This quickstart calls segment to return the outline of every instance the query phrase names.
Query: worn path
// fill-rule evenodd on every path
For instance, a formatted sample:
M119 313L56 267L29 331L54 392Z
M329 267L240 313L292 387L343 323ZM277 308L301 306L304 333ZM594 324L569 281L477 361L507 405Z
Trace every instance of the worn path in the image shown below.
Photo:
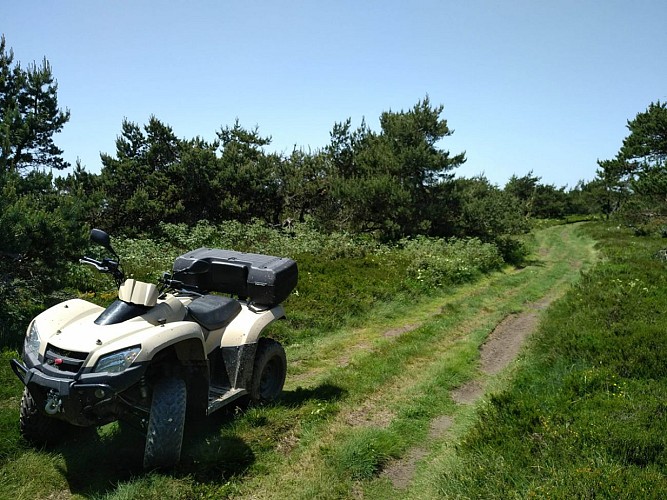
M574 226L559 226L538 233L538 248L533 262L525 268L496 274L437 301L425 305L398 324L382 329L368 327L339 334L326 341L323 351L332 354L321 360L302 359L304 366L289 383L306 389L333 382L346 389L336 411L321 425L305 433L297 426L291 428L279 461L262 475L247 477L238 493L239 498L273 498L276 490L289 498L380 497L393 490L396 494L410 496L411 484L420 467L428 467L429 457L441 442L458 438L455 432L462 432L456 424L470 413L491 387L496 388L507 372L506 368L517 358L527 338L537 329L542 313L577 280L581 270L594 261L593 242L578 233ZM373 479L342 481L332 477L330 451L356 429L394 429L406 424L406 414L429 396L434 378L446 378L450 370L453 374L444 413L432 417L423 438L383 465ZM391 357L401 368L378 374L373 371L373 365ZM358 382L366 377L370 379L368 384Z

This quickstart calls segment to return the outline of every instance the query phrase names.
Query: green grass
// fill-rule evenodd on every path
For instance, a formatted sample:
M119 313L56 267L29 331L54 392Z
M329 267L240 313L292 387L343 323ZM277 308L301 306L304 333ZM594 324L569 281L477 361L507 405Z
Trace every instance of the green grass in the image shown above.
M333 332L334 342L344 350L346 345L368 342L370 347L356 354L349 365L333 367L315 380L340 389L342 393L323 421L303 439L290 455L259 476L247 476L240 485L239 497L272 498L272 492L280 491L288 498L332 498L351 495L362 488L368 496L378 491L379 498L387 498L386 480L374 476L388 460L406 455L412 447L425 442L431 420L441 415L456 414L457 425L466 420L469 410L456 408L449 396L449 391L475 376L479 345L498 322L508 313L521 310L523 304L543 296L546 292L566 288L578 271L567 264L568 274L560 263L564 256L590 260L590 239L577 237L572 228L545 231L540 236L540 244L552 248L546 259L519 272L496 275L440 299L440 309L420 326L394 339L384 339L381 328L372 335L373 329L358 330L349 339L345 332Z
M0 498L68 497L81 498L213 498L236 497L275 498L277 491L284 498L341 498L362 491L371 498L400 495L378 474L394 459L405 457L413 447L426 443L429 455L438 460L441 442L429 439L429 424L440 415L452 415L454 435L463 435L474 420L474 408L454 405L449 391L477 375L478 348L491 330L506 315L547 294L568 289L591 258L590 238L581 234L579 226L560 226L541 231L536 237L536 255L524 269L500 271L471 283L437 289L405 288L405 267L394 270L383 269L372 254L338 257L336 266L315 268L315 259L300 270L315 277L308 292L290 298L288 313L299 312L299 299L318 292L317 284L326 282L325 292L317 298L327 305L310 319L298 318L296 334L288 339L289 376L284 396L276 405L214 415L197 428L188 428L181 465L167 474L145 474L141 469L142 437L113 425L48 450L32 450L19 438L16 423L21 388L5 362L0 372L9 381L8 396L15 399L0 407L0 422L7 422L0 445ZM434 479L422 490L440 494L439 478ZM385 336L387 331L398 326L409 326L399 336ZM348 311L350 302L363 302L363 309ZM14 463L22 463L22 470L17 473ZM278 335L287 337L290 331L277 331ZM421 472L414 481L423 481ZM378 293L382 282L386 291Z
M431 472L425 473L409 497L520 498L538 497L573 498L591 497L620 498L664 498L667 494L664 475L667 471L667 386L665 316L667 297L665 263L653 257L657 250L665 246L665 240L636 237L628 231L609 225L598 224L586 227L599 243L599 248L605 260L588 273L548 313L524 363L510 387L495 394L483 408L475 425L461 439L456 449L434 456L429 464Z

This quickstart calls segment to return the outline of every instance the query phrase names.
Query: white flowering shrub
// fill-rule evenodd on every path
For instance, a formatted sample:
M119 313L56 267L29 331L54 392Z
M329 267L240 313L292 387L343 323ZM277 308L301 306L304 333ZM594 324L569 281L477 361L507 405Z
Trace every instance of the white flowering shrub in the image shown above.
M410 279L422 286L428 288L434 288L450 284L457 284L471 281L480 275L501 268L504 262L496 246L489 243L483 243L476 238L466 239L453 239L449 240L419 236L413 239L405 239L400 242L404 256L410 260L407 270Z

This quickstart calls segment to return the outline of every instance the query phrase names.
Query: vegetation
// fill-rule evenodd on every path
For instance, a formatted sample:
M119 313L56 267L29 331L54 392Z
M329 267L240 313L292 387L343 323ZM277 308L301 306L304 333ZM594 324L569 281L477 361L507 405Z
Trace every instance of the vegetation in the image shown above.
M638 113L634 119L628 121L627 127L630 132L623 142L622 146L614 159L599 162L600 169L598 173L604 184L606 195L604 207L607 214L618 213L622 219L629 222L643 231L658 231L664 226L667 212L667 103L657 102L649 105L646 111Z
M63 263L73 257L82 246L85 230L81 225L81 208L72 197L60 196L53 187L53 177L41 169L62 169L68 165L61 157L62 152L54 143L53 138L69 119L69 111L59 110L57 100L57 88L50 65L45 58L41 65L33 63L24 69L14 61L13 50L7 50L4 35L0 39L0 233L2 237L0 244L0 326L0 346L6 346L25 326L27 320L46 304L55 299L63 271Z
M451 449L435 458L424 496L505 497L572 497L661 498L667 493L664 480L666 450L664 408L667 380L664 364L667 347L660 317L667 308L664 259L656 258L665 242L658 238L636 238L630 230L611 225L598 225L586 229L597 240L604 259L593 271L584 275L577 285L548 314L510 388L497 393L482 407L480 420L464 435L455 451Z
M271 139L237 123L221 127L214 142L178 138L172 128L152 115L145 126L124 120L114 154L102 154L102 171L91 174L80 163L65 177L51 174L67 165L53 139L70 118L57 104L57 87L48 60L22 68L0 39L0 308L0 375L7 382L0 387L0 497L169 498L273 497L278 489L288 498L395 497L665 497L664 342L659 318L667 300L663 291L667 221L667 106L659 100L628 122L629 133L614 159L599 161L598 178L570 189L543 184L533 173L512 177L502 189L481 176L467 179L454 175L466 156L442 148L451 133L442 105L433 105L427 95L409 110L382 112L377 131L363 122L356 130L350 118L333 126L329 145L317 152L295 149L288 157L267 152ZM272 327L270 335L287 345L289 372L285 394L276 405L241 409L211 418L201 428L187 430L182 464L169 474L142 474L136 434L115 424L75 436L66 444L45 450L32 450L20 438L16 426L21 386L6 362L16 355L31 316L68 296L79 296L106 305L116 294L110 281L75 263L89 249L86 235L91 226L110 231L129 275L151 281L170 268L176 256L199 245L290 256L299 262L300 280L287 305L290 319ZM479 372L479 348L502 318L529 308L536 300L564 295L543 317L543 324L518 364L494 378ZM478 404L457 404L453 395L466 384L477 384L490 398ZM404 486L397 486L388 473L394 463L411 462L414 471ZM585 225L563 223L594 218L601 214L612 221ZM605 260L593 268L595 240ZM444 431L433 433L437 422L448 422Z
M14 62L14 55L12 50L7 51L5 38L3 34L0 38L0 171L16 172L31 168L40 168L44 167L60 169L69 166L61 157L62 151L53 143L53 135L62 130L63 126L69 119L69 111L63 111L58 108L57 97L57 85L54 80L50 65L45 57L40 66L33 62L25 71L19 64Z
M304 263L298 291L288 299L289 327L271 332L285 341L289 361L286 391L277 405L250 408L212 416L197 429L187 429L182 464L172 473L141 475L140 435L112 424L93 434L80 435L59 446L41 451L32 450L20 439L16 425L20 385L6 364L0 364L0 372L8 384L6 401L0 406L0 417L5 437L1 449L0 496L46 496L69 490L75 497L218 498L232 495L271 497L278 487L289 498L346 496L355 487L386 488L389 482L377 476L390 459L402 456L414 445L423 441L432 417L457 411L446 394L473 375L477 346L500 319L550 290L563 290L577 275L579 267L568 264L565 256L583 264L591 258L590 241L582 236L575 225L558 225L539 232L532 246L540 257L522 271L498 270L476 282L453 285L418 281L418 268L409 269L412 259L402 260L399 253L386 255L387 247L378 247L371 251L362 240L354 244L339 238L339 247L348 247L343 257L331 242L307 243L314 252ZM452 249L438 246L472 267L497 266L498 255L489 244L454 242ZM428 253L442 243L436 240L406 241L406 252ZM135 250L153 255L145 240L126 241L120 252L130 254ZM320 234L304 231L291 238L298 246ZM324 265L320 265L319 251L325 254L338 256ZM48 481L30 479L39 468ZM165 242L155 245L155 254L164 249ZM383 265L386 258L393 259L396 265ZM233 237L232 225L224 233ZM143 270L133 262L134 273ZM287 244L278 238L273 245ZM174 225L165 231L179 231ZM386 296L372 296L390 291Z
M466 160L463 153L451 154L440 145L451 134L441 106L435 106L427 96L407 111L381 113L379 133L364 123L353 131L350 119L333 126L330 145L315 153L296 149L287 158L265 151L271 139L238 124L222 127L211 144L199 138L179 139L170 127L153 116L144 127L124 120L114 154L101 154L102 169L99 174L88 172L80 163L65 177L51 175L51 170L66 167L53 138L69 120L69 112L57 108L57 85L48 61L22 69L2 37L0 48L0 231L0 288L5 298L0 306L0 346L16 347L30 316L68 294L85 291L82 275L69 264L87 250L86 232L93 226L104 229L121 239L168 241L168 227L192 228L212 234L234 222L248 225L246 240L271 229L282 227L287 235L294 235L296 223L322 233L315 238L365 238L365 246L395 245L399 255L409 237L475 238L485 244L494 244L504 261L517 264L526 255L519 238L530 226L515 197L482 179L454 179L454 170ZM194 237L178 247L178 251L193 249ZM159 271L169 269L171 263L161 258ZM238 247L235 241L220 240L220 246ZM177 256L176 250L161 255Z

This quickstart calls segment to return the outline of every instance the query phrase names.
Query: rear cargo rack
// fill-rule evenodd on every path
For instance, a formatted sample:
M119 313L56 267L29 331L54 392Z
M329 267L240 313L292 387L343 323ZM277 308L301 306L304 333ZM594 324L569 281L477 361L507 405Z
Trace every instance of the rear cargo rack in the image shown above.
M259 309L272 307L284 301L296 286L298 279L298 269L295 261L288 258L203 247L179 256L174 262L172 279L182 283L185 289L191 287L201 293L210 292L227 293L249 301Z

